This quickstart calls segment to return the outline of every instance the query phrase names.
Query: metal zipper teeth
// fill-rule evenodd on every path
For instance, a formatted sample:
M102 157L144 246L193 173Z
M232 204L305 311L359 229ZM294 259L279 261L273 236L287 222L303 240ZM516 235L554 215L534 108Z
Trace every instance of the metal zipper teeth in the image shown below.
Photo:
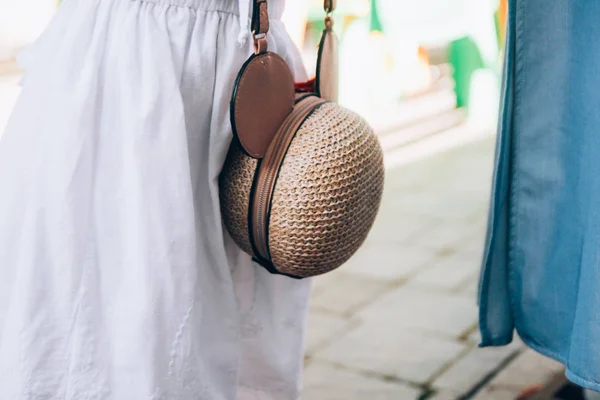
M296 111L294 116L287 120L280 129L280 134L276 135L274 141L268 150L261 163L256 189L255 205L253 227L253 237L258 256L266 260L270 260L269 250L267 241L268 223L268 215L271 203L271 199L280 165L282 163L290 143L300 126L314 107L323 102L323 100L316 97L312 97L298 104L299 110Z

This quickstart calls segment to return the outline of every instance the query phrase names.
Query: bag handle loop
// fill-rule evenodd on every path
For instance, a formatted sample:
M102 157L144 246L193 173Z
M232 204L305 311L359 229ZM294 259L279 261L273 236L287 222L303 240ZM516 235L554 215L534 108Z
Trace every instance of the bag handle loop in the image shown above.
M331 15L335 9L336 8L337 0L324 0L324 8L326 15L324 22L325 28L330 31L333 27L334 23L333 17Z
M269 24L267 0L254 0L251 29L254 41L254 46L255 54L265 53L268 49L266 36L269 30Z

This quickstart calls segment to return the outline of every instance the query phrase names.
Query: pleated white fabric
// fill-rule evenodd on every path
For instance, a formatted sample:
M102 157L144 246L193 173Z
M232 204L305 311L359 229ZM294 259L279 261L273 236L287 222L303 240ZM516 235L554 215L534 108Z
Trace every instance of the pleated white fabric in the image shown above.
M230 96L237 71L251 52L251 40L239 46L240 26L247 26L247 15L239 18L239 9L249 10L241 0L65 0L47 31L23 56L27 70L21 95L0 143L0 400L130 400L295 399L299 396L303 349L303 333L311 282L270 275L238 250L222 227L218 196L218 176L232 136L228 112ZM299 80L305 78L299 56L280 21L284 0L269 0L271 18L270 47L290 63Z

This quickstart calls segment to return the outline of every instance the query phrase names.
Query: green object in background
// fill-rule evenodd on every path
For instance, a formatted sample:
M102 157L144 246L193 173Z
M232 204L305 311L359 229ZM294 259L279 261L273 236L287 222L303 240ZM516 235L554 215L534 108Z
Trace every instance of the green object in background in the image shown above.
M481 53L473 39L469 36L465 36L451 42L448 50L449 60L453 68L453 76L455 83L455 90L457 107L468 107L472 76L475 71L479 69L485 68Z
M377 6L377 0L371 0L370 3L370 31L373 32L378 32L383 33L383 29Z

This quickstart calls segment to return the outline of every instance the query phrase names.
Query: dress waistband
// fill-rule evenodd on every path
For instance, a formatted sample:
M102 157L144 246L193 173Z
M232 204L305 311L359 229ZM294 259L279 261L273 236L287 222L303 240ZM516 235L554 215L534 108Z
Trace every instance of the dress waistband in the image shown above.
M250 19L252 0L138 0L143 2L177 6L210 12L211 11L215 11L229 13L237 15L246 14ZM269 13L269 17L275 19L281 19L284 7L284 0L268 0Z
M250 31L250 21L252 10L252 4L253 0L138 0L143 2L169 5L205 11L209 12L213 11L229 13L241 16L240 19L240 31L238 41L242 44L247 41ZM267 2L269 10L269 18L274 20L281 19L285 6L285 0L271 0Z

